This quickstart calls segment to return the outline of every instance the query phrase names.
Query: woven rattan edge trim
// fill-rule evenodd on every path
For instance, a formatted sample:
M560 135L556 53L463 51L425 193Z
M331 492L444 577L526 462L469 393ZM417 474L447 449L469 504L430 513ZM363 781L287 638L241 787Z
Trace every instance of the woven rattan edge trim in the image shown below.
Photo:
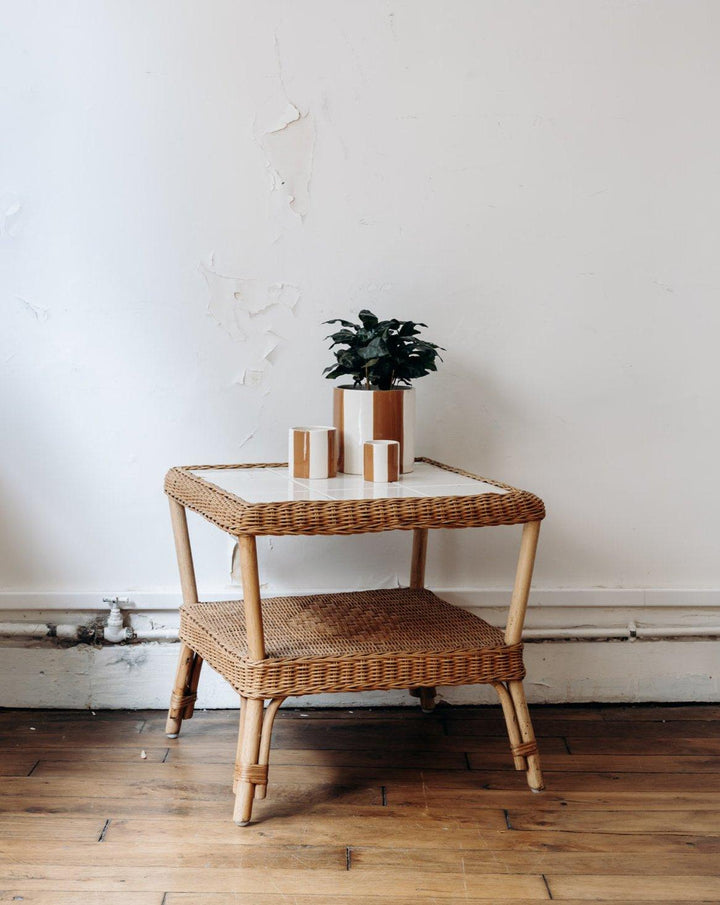
M276 659L256 662L257 674L247 661L233 658L240 669L226 670L227 652L218 644L214 654L208 652L207 662L220 674L244 697L259 700L301 695L393 689L415 687L416 680L409 681L406 676L382 680L368 678L368 667L375 663L397 664L399 658L395 653L373 660L359 656L344 657L351 667L355 662L360 668L359 673L339 682L337 678L320 677L310 681L298 676L296 670L305 663L311 667L321 667L326 660L333 669L342 664L343 658ZM503 670L493 667L492 675L473 675L471 670L464 671L461 678L455 680L441 674L439 670L428 670L422 656L409 656L410 663L424 667L424 677L421 681L426 685L441 686L459 686L479 684L491 684L497 681L523 680L526 674L521 653L506 649L502 652L506 658L516 652L517 662ZM460 652L463 661L498 650L483 648ZM262 667L272 668L272 675L263 675ZM442 659L453 660L446 651ZM284 670L288 670L284 676L277 675ZM242 680L238 674L239 670L244 673Z
M453 473L509 491L514 492L527 493L527 491L523 491L511 485L481 476L455 466L451 466L428 457L415 457L415 461L431 465L446 471Z
M440 656L447 657L470 657L478 655L478 651L490 655L494 653L512 654L517 652L522 653L523 644L481 648L455 648L439 651L434 649L426 651L421 650L413 651L394 651L388 654L350 654L330 656L326 655L321 655L309 657L285 658L276 658L272 657L265 660L253 660L237 656L238 661L248 668L268 666L269 662L280 667L285 665L292 666L339 663L358 661L367 662L390 662L402 659L421 659ZM213 638L213 643L227 656L236 658L236 655ZM183 639L187 643L187 639Z
M545 518L544 502L533 494L420 456L416 461L428 463L448 471L491 484L507 491L504 495L481 494L461 497L451 496L421 497L409 499L290 501L270 503L250 503L191 472L198 470L283 467L284 463L248 463L237 465L178 466L170 469L165 478L164 488L167 495L232 535L313 535L354 534L418 528L457 528L520 524ZM327 517L352 511L353 517L344 523ZM491 497L495 513L491 519L482 513ZM224 503L227 517L219 517ZM470 510L479 507L474 515Z

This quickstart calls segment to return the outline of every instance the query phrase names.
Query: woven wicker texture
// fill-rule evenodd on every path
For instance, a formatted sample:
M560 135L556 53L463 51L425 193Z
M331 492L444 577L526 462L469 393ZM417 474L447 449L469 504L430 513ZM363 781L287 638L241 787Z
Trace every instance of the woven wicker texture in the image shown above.
M523 678L522 644L506 646L502 631L469 613L451 605L426 590L394 589L263 600L263 618L267 660L252 660L248 657L242 601L191 604L181 607L180 637L245 697L260 698L319 693L497 682Z
M276 463L220 466L192 466L171 468L165 479L165 492L173 499L204 517L232 535L334 535L367 533L396 529L429 528L453 528L520 524L543 519L546 514L542 500L529 492L424 458L415 459L503 489L508 493L482 493L476 496L437 496L412 498L325 500L317 501L299 500L270 503L249 503L191 472L199 469L281 467L287 463Z

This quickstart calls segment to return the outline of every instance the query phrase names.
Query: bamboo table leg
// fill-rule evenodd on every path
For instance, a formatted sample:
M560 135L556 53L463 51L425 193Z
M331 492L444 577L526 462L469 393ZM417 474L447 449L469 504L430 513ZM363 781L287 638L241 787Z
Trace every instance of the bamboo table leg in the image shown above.
M181 647L173 690L165 729L166 735L170 738L177 738L183 721L192 717L202 663L202 658L191 650L186 644L181 643Z
M421 589L425 587L425 572L427 552L428 529L413 529L413 541L409 587L415 589ZM410 695L420 699L421 708L424 713L431 713L435 707L436 688L432 687L409 688Z
M536 740L526 700L522 681L515 680L507 682L507 692L502 693L496 685L503 708L516 767L518 767L521 757L525 759L527 766L526 773L528 784L533 791L541 791L544 786ZM525 618L540 527L540 521L524 524L513 592L504 639L508 645L520 643ZM516 741L519 730L520 740Z
M534 791L541 791L545 788L540 763L537 744L525 696L523 685L521 681L510 681L509 689L515 708L518 723L523 743L515 749L514 753L518 752L527 759L527 779L529 787Z
M236 824L243 826L248 825L251 819L256 783L267 784L267 766L259 766L259 756L263 717L263 700L243 699L242 709L245 713L241 734L238 740L238 748L235 772L235 780L237 787L233 819Z
M428 529L413 529L413 541L410 576L410 588L421 589L425 587L425 572L427 552Z
M513 700L507 687L504 682L492 683L498 694L504 715L509 739L514 759L515 770L526 772L528 768L526 757L513 753L521 749L522 739Z
M233 819L236 824L244 826L250 822L256 786L267 784L267 763L262 763L260 757L261 737L263 733L263 700L242 699L241 730L239 734L235 774L236 797ZM249 655L257 660L265 659L265 650L255 536L241 535L238 539L243 589L243 596ZM276 708L270 714L268 730L267 747L269 753L269 733Z
M202 659L183 643L181 645L176 676L166 723L166 734L171 738L178 737L183 719L192 718L202 663ZM183 506L170 498L170 510L184 605L198 602L198 596L185 510Z
M271 739L273 723L278 710L285 699L285 697L270 699L265 710L263 719L259 753L258 757L259 765L264 766L267 772L269 762ZM267 791L267 774L266 777L266 783L255 785L255 799L264 799Z

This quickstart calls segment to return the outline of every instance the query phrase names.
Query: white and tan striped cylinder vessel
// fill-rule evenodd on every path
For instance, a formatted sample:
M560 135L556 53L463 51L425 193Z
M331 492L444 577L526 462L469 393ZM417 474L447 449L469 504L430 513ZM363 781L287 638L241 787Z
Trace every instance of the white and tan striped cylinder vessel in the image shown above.
M334 424L338 432L338 470L346 473L363 474L363 446L366 441L377 440L397 440L400 446L401 473L410 473L414 466L415 390L411 387L386 390L372 390L349 387L335 387L334 392Z
M315 480L335 477L337 473L337 431L334 427L318 426L289 428L289 440L288 459L290 476L295 478Z
M392 440L365 441L364 448L363 477L365 481L380 482L393 482L398 481L400 475L399 462L399 442Z

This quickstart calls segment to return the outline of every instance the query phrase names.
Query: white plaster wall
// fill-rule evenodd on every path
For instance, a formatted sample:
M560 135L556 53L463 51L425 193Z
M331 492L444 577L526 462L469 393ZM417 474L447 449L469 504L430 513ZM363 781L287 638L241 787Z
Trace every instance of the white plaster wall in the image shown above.
M170 464L283 459L287 425L330 418L330 385L319 373L328 361L320 321L368 306L383 314L425 320L447 352L441 372L418 383L418 451L540 492L549 507L535 580L537 588L719 588L717 338L720 330L720 122L715 112L720 85L720 3L704 0L396 0L273 2L177 0L0 0L0 400L0 589L16 592L151 592L178 587L161 478ZM272 587L358 586L394 582L408 537L261 542L264 578ZM506 587L518 532L516 528L433 537L429 581L445 587ZM201 583L216 590L228 582L229 545L210 528L198 529Z

